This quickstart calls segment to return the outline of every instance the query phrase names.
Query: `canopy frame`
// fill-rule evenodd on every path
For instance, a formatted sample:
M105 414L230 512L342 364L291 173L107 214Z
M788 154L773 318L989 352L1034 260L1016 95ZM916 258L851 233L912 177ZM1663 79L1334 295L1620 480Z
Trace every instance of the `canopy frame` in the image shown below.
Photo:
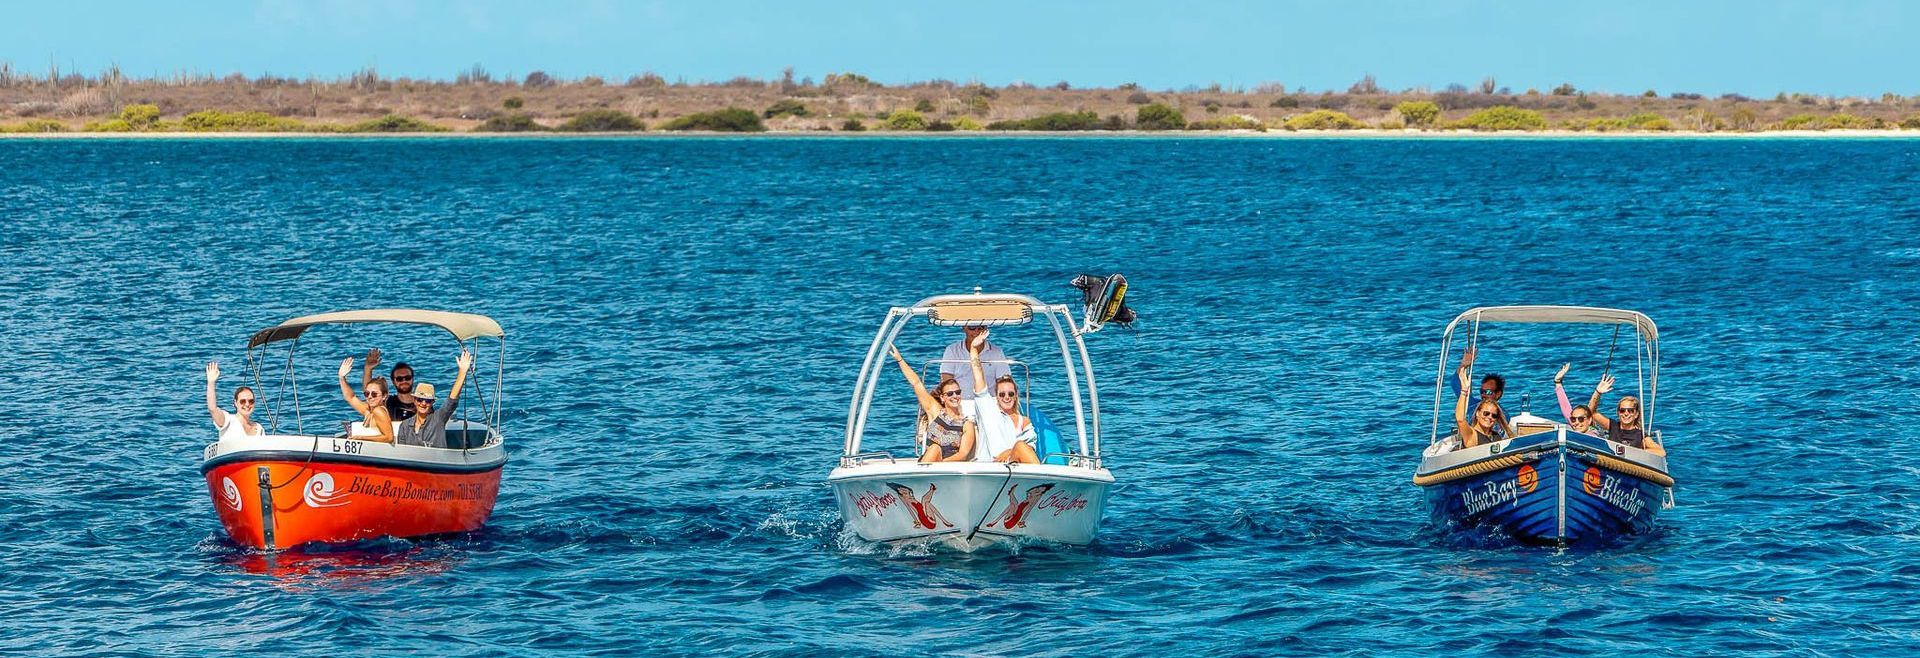
M1510 306L1476 307L1461 313L1448 323L1443 333L1436 379L1430 445L1439 441L1440 437L1442 403L1448 374L1447 364L1454 333L1463 323L1469 327L1468 349L1477 346L1481 323L1504 324L1595 324L1634 327L1636 335L1636 384L1642 396L1642 429L1653 436L1659 364L1658 328L1649 317L1637 311L1597 307L1545 305L1517 305Z

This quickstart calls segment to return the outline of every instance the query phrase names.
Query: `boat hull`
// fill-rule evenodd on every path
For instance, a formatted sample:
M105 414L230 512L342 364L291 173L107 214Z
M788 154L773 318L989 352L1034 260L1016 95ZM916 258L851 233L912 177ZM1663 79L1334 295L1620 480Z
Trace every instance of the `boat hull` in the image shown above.
M1593 544L1650 531L1670 495L1670 487L1658 481L1665 475L1665 461L1646 453L1561 429L1467 450L1485 454L1451 454L1425 459L1415 481L1430 480L1422 486L1434 524L1454 528L1492 527L1522 542L1545 544Z
M982 463L934 464L880 463L836 469L829 478L842 519L864 540L879 542L938 542L967 552L1011 540L1028 539L1078 545L1091 542L1097 534L1112 476L1107 470L1070 466Z
M483 526L495 506L505 462L504 454L474 455L487 450L466 451L394 446L333 438L301 439L318 445L314 449L290 452L268 440L264 446L210 446L202 471L216 513L228 537L239 545L274 550L310 543L350 542L381 537L413 537L473 531ZM406 453L433 450L418 458Z

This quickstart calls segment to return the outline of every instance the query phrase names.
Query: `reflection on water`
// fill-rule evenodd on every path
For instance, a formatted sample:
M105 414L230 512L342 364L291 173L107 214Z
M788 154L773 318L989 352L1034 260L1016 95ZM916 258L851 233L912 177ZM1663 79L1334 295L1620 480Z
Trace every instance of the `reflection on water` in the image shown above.
M222 564L249 574L269 576L283 589L293 591L370 589L397 579L409 579L449 572L466 560L464 556L431 542L419 543L397 540L382 540L343 546L312 545L277 551L236 549L219 557Z

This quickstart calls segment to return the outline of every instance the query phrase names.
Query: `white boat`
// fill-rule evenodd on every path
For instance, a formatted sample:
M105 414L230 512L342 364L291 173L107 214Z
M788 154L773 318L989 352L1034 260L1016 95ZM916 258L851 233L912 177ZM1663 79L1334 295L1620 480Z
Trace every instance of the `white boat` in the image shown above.
M940 543L965 551L1020 538L1083 545L1095 539L1113 477L1102 461L1098 390L1082 336L1098 330L1106 322L1129 323L1133 313L1124 307L1125 278L1080 277L1074 281L1086 292L1085 324L1075 325L1069 306L1046 304L1026 295L981 293L935 296L889 311L868 351L857 380L846 425L843 454L829 476L842 520L865 541ZM920 463L914 436L888 434L887 445L900 447L902 454L865 447L869 413L880 380L899 381L890 361L891 348L904 329L922 317L935 327L1022 326L1041 319L1057 344L1069 400L1024 400L1026 414L1036 425L1036 453L1042 463L1027 464L986 461ZM1073 424L1064 432L1047 418L1046 410L1058 411L1070 404ZM1026 364L1012 360L995 362L1024 373ZM910 395L890 386L888 395ZM1030 395L1030 386L1020 386L1022 396Z

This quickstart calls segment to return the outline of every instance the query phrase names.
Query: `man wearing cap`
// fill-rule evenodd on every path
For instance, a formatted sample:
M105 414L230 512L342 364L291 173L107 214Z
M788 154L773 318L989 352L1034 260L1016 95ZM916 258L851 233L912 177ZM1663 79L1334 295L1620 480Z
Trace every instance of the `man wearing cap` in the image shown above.
M974 395L979 388L973 380L968 345L987 331L985 326L963 326L964 337L947 346L940 361L940 376L942 380L953 379L961 385L962 399L961 407L963 414L969 417L977 417L974 407ZM1010 375L1007 359L1000 347L988 340L978 355L988 382L994 382L1004 375Z
M400 445L409 445L444 448L448 447L445 434L446 427L458 404L458 399L473 361L472 355L464 350L457 360L457 375L446 404L435 408L436 390L430 383L420 382L414 384L412 392L412 416L404 421L395 420L395 444Z

